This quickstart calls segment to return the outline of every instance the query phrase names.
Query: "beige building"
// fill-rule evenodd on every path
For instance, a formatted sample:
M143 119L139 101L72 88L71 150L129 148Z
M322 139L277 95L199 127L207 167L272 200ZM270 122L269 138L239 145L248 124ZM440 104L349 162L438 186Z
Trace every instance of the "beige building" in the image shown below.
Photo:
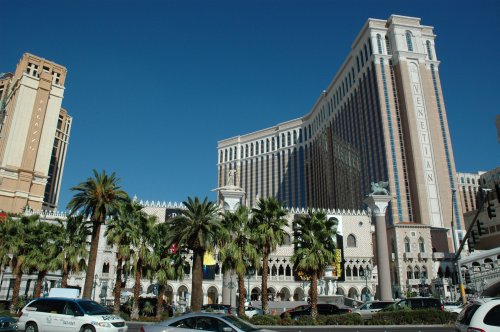
M237 170L236 182L246 193L245 200L250 207L260 197L275 196L289 207L315 207L337 209L364 209L363 199L370 193L371 182L388 181L392 197L387 213L387 223L399 248L405 238L396 234L400 224L416 228L410 232L420 232L420 227L425 225L427 250L438 250L444 254L453 251L451 228L452 219L457 225L457 234L463 230L462 207L452 192L457 190L455 163L439 75L440 61L436 53L434 28L420 24L420 18L393 15L386 20L369 19L356 37L347 56L330 83L321 93L309 112L301 118L281 123L273 127L218 141L218 185L223 186L231 170ZM403 259L391 275L398 278L392 281L399 290L406 288L407 282L401 275L406 275ZM419 265L431 270L428 263Z
M471 173L463 173L459 172L461 173L457 173L457 180L459 196L458 195L463 214L477 209L477 196L480 186L480 176L485 172Z
M4 74L0 79L0 209L11 212L20 212L27 206L36 209L53 209L57 207L57 203L72 120L65 110L61 108L65 88L66 68L55 63L25 52L18 65L14 74Z

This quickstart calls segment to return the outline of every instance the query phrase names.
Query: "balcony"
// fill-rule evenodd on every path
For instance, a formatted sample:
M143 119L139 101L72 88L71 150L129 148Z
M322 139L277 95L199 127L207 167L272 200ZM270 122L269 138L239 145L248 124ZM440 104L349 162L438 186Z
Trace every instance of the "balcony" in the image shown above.
M418 252L418 258L421 259L431 259L431 254L429 253L424 252L420 252L419 254Z
M407 281L407 285L410 286L416 286L421 284L421 280L419 279L408 279Z
M416 258L416 253L410 252L405 252L403 257L405 260L414 259Z

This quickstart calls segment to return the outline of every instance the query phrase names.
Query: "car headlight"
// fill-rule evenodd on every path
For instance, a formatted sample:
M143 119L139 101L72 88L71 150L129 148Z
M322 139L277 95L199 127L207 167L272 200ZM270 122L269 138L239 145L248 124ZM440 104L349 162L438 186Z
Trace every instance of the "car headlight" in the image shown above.
M108 322L93 322L93 326L94 325L101 327L111 327L111 324Z

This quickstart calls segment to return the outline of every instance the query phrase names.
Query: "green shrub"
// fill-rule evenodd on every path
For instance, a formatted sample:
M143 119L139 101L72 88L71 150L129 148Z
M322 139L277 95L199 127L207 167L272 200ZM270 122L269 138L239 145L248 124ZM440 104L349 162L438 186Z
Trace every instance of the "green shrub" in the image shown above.
M319 316L321 317L319 321L317 322L321 325L364 325L364 321L361 317L360 315L354 314L343 314L341 315L337 315Z
M301 325L299 326L310 325L318 325L318 323L317 321L312 318L314 317L307 315L303 315L305 316L299 316L294 322L295 325Z
M280 320L279 317L280 316L266 315L255 315L257 316L253 316L250 320L251 324L258 325L278 325Z
M379 312L375 314L370 322L370 325L403 325L407 324L420 325L432 325L449 324L454 322L454 315L450 312L432 309L421 309L413 310L405 308L398 310Z

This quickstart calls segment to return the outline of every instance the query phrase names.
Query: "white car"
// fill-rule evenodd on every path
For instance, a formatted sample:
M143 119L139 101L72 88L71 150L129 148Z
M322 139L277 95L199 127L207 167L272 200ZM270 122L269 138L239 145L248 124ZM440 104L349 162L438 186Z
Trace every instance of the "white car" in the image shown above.
M90 332L127 332L128 328L124 320L120 317L112 314L105 308L93 301L84 299L64 298L53 297L55 298L39 298L30 302L22 309L18 324L18 329L28 332L67 332L71 331Z
M245 315L250 318L256 315L263 315L263 313L262 309L256 307L250 306L246 306L244 307Z
M457 331L464 332L500 332L500 298L486 298L477 300L472 303L466 305L457 318L456 325Z
M370 301L365 303L359 307L352 310L352 313L360 315L364 320L368 320L372 319L373 315L384 308L392 304L394 304L394 301Z

